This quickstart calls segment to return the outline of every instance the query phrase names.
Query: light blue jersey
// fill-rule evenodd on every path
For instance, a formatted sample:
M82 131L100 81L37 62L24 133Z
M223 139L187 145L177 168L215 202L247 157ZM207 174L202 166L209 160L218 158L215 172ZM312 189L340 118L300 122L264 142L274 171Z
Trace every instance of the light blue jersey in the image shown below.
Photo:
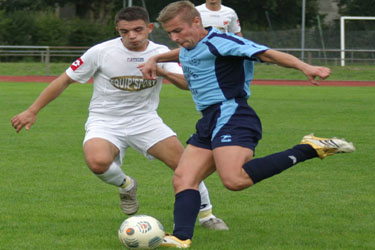
M201 111L214 104L240 97L249 98L250 94L249 86L253 76L254 60L260 60L253 56L257 53L268 50L269 48L246 39L229 33L224 33L214 28L208 28L209 33L192 49L189 50L182 47L180 51L179 58L181 64L195 103L197 110Z

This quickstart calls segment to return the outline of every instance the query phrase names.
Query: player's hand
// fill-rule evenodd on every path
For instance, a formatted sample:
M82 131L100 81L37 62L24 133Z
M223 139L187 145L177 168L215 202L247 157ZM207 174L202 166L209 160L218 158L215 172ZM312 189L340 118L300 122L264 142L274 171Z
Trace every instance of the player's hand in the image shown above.
M29 130L34 123L35 123L37 115L28 110L25 110L25 111L15 116L11 119L11 123L14 128L15 128L17 133L18 133L24 126L26 130Z
M149 80L153 80L157 78L157 60L154 58L156 57L150 57L147 62L143 64L138 65L138 70L139 68L142 73L144 78Z
M320 79L318 80L323 80L329 77L331 73L331 71L330 69L326 67L314 66L309 65L309 67L305 68L303 71L304 73L307 77L310 82L315 85L319 85L319 83L317 79L316 78Z

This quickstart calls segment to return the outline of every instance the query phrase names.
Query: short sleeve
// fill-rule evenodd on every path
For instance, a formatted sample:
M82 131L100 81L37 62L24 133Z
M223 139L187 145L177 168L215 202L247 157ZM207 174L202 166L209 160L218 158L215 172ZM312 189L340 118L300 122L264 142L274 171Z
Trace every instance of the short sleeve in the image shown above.
M170 63L164 63L161 65L163 69L168 70L166 71L174 73L179 74L183 74L183 71L181 66L177 63L172 62Z
M211 52L217 56L232 56L245 57L251 60L257 60L257 58L253 55L270 49L266 46L258 44L248 39L233 35L229 33L217 33L213 34L208 44Z
M94 47L92 47L79 58L71 64L71 65L66 71L67 75L72 79L77 82L84 83L88 81L94 75L98 68L99 63L98 62L98 55L99 51Z

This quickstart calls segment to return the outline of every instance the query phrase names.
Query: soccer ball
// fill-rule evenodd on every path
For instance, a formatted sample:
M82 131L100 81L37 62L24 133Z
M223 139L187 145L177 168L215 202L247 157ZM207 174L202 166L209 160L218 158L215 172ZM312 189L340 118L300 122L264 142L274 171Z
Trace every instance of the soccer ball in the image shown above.
M162 243L165 233L164 229L162 225L158 220L153 217L146 215L137 215L129 218L124 221L121 225L118 231L118 235L121 242L129 249L153 249L157 247Z

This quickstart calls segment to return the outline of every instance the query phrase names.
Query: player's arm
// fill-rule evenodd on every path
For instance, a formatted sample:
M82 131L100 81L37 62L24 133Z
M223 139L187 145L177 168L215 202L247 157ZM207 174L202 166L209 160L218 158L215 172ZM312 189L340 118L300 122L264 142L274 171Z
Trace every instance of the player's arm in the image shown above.
M183 74L173 73L164 69L160 67L157 67L157 75L160 76L164 77L167 80L179 88L185 90L189 90L188 85L185 78Z
M179 60L179 53L180 49L179 48L167 52L165 53L155 55L149 58L147 62L139 67L145 79L156 79L157 75L157 63L160 62L178 62Z
M314 66L306 63L300 60L294 56L286 53L270 49L263 52L254 55L264 62L277 64L277 65L288 68L293 68L299 70L304 73L310 82L316 85L319 85L318 81L314 79L317 77L323 80L327 78L331 73L330 69L326 67Z
M24 111L15 116L11 120L11 125L15 128L17 133L24 127L29 130L31 126L35 123L37 116L38 112L44 107L60 95L70 84L74 82L65 72L62 74L48 85L41 93L31 106Z

